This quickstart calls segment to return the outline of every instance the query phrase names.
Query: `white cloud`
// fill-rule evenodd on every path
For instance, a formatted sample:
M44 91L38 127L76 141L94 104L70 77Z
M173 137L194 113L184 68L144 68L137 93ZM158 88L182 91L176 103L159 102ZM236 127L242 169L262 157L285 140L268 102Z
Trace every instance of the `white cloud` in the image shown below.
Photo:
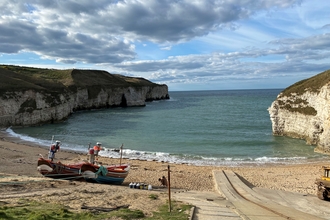
M161 0L118 0L100 0L95 2L86 0L63 0L53 1L33 0L26 2L19 0L1 0L0 5L1 10L0 23L0 54L12 54L33 53L38 55L43 59L55 61L68 66L88 66L103 67L111 72L133 75L139 75L158 82L183 83L221 83L226 80L239 80L264 79L287 75L300 77L310 74L315 74L328 68L329 46L329 30L330 20L327 10L330 5L329 1L276 0L272 1L256 0ZM139 60L140 56L149 60Z

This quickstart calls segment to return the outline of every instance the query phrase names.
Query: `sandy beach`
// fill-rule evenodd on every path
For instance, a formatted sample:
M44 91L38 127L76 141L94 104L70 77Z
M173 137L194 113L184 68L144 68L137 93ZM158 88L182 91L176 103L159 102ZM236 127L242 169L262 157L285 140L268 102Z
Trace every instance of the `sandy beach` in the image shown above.
M43 177L37 170L37 161L41 154L47 158L48 150L48 146L39 146L24 142L7 136L3 133L0 137L0 185L0 200L12 203L16 203L19 198L24 197L40 201L61 203L66 205L72 209L79 211L83 205L88 206L93 206L98 205L104 207L112 207L122 205L129 205L130 209L140 209L147 215L151 215L152 211L156 211L158 206L165 203L168 198L167 190L160 186L158 178L168 175L167 168L169 164L171 172L171 188L174 193L191 190L215 192L214 181L212 174L212 170L231 170L235 172L249 185L269 189L273 189L285 191L316 195L316 189L315 180L321 176L321 166L330 165L328 161L314 163L294 165L264 165L254 166L224 167L196 166L184 164L171 164L153 161L144 161L123 159L121 163L129 163L131 166L131 170L123 185L119 186L106 185L87 183L83 182L59 181ZM61 151L56 154L56 161L60 161L63 163L70 163L87 159L87 155L79 153L66 151ZM144 190L130 189L128 186L130 182L137 182L153 185L153 191ZM102 157L98 159L104 164L118 164L120 159L114 159ZM159 196L157 200L151 201L147 198L151 194L156 194ZM17 188L17 183L20 183Z

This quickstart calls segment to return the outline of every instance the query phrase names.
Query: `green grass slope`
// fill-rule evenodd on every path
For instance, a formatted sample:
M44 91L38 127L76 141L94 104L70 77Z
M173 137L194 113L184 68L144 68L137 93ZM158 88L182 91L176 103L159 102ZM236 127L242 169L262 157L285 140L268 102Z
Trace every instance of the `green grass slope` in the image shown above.
M303 80L300 81L290 86L284 90L282 92L281 96L289 96L293 93L297 93L295 94L300 95L302 94L306 91L317 93L321 90L319 89L330 82L330 70L327 70L310 78Z
M88 70L70 69L62 70L38 68L20 66L6 65L0 65L0 96L5 92L12 91L22 91L31 89L39 91L58 92L63 92L68 89L72 91L76 90L78 88L91 88L95 87L104 88L133 87L138 87L147 86L154 87L159 85L142 78L128 77L116 74L111 74L105 71L95 70Z

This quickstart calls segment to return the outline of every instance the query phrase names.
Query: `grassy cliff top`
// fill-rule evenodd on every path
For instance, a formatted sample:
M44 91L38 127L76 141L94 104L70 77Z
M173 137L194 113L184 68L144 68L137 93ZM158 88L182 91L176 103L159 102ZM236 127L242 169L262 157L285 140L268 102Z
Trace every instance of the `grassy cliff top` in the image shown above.
M295 93L298 95L300 95L307 91L317 93L321 90L319 89L330 82L330 70L327 70L310 78L300 81L290 86L284 90L282 92L281 96L289 96L293 93Z
M92 86L97 86L104 88L128 87L130 86L134 87L149 86L153 87L158 85L142 78L128 77L116 74L111 74L105 71L95 70L88 70L70 69L62 70L38 68L20 66L6 65L0 65L0 95L7 91L22 91L31 89L38 90L43 90L62 91L69 88L84 88Z

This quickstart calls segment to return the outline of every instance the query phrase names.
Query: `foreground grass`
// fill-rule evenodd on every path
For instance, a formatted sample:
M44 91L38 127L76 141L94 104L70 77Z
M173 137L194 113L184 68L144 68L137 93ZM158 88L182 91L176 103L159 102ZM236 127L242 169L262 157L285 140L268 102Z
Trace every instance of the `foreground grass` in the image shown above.
M169 212L169 207L167 203L159 208L159 212L155 212L153 213L153 217L146 218L146 219L151 220L184 220L188 219L190 210L192 206L178 202L174 201L173 200L171 205L172 207L171 212Z
M36 220L71 220L69 219L95 220L108 219L114 217L120 218L124 220L137 219L156 220L160 219L165 220L186 220L189 215L190 205L186 205L172 200L172 208L170 213L169 211L168 204L165 204L159 208L159 211L153 213L153 217L145 217L144 213L140 210L132 210L125 208L114 211L108 212L98 212L86 211L77 213L71 211L66 207L62 205L47 203L43 203L27 200L21 200L20 203L13 206L6 204L4 205L0 203L0 219L4 219L9 220L13 219Z

